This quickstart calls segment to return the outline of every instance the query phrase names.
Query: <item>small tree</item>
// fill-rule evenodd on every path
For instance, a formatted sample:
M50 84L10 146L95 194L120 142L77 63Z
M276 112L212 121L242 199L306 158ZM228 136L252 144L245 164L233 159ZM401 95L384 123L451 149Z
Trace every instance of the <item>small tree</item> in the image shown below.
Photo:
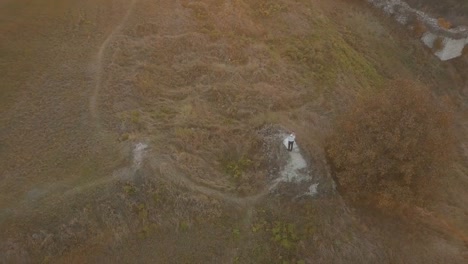
M335 133L328 140L326 149L328 158L332 165L335 178L341 191L348 197L355 201L364 199L376 201L382 205L389 205L389 202L400 200L406 201L421 198L431 185L437 173L449 163L453 156L454 150L454 136L452 132L452 122L451 113L430 95L429 91L409 81L396 81L379 93L361 100L347 113L338 120Z

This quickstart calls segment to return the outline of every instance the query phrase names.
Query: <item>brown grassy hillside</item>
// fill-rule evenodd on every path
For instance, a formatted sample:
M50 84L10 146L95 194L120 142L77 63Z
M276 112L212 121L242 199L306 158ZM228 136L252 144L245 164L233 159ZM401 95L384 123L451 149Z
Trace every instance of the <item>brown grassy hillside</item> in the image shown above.
M360 1L246 0L214 0L56 1L10 1L0 2L0 66L2 74L0 78L0 238L0 262L9 263L330 263L464 263L466 259L468 186L466 96L462 71L463 58L452 63L441 63L397 25ZM407 206L405 217L349 208L334 188L323 153L323 139L329 134L335 119L356 99L375 92L393 79L409 79L431 88L436 98L448 100L455 106L459 158L441 179L437 201L424 207ZM318 195L314 198L299 196L308 186L297 184L281 184L271 192L271 182L285 166L289 155L277 138L291 129L295 131L308 171L319 184ZM146 150L136 151L137 143L147 144Z

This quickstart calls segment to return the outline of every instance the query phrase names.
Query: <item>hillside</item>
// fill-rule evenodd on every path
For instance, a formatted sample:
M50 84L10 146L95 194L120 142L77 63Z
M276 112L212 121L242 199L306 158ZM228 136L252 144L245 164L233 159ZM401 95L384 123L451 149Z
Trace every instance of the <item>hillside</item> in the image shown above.
M244 0L131 0L55 1L7 0L0 2L0 133L0 238L0 263L466 263L468 256L468 85L466 56L449 62L440 62L403 28L362 1ZM324 140L333 128L334 120L355 100L375 92L394 79L408 79L429 87L437 99L449 101L453 107L457 132L458 159L441 179L434 203L409 209L405 217L349 207L337 191L324 155ZM281 141L289 131L296 131L298 148L288 153Z

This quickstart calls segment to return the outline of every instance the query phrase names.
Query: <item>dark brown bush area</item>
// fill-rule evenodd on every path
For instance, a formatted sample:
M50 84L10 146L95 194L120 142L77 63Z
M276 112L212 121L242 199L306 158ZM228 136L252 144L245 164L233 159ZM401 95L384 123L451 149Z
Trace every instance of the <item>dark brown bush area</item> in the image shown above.
M379 206L387 206L399 201L420 201L426 197L440 172L451 162L454 151L454 138L452 130L452 116L447 107L431 96L430 92L417 84L406 81L396 81L378 93L360 100L345 114L341 116L337 122L336 131L329 139L327 143L327 155L332 165L339 188L347 197L354 201L376 202Z

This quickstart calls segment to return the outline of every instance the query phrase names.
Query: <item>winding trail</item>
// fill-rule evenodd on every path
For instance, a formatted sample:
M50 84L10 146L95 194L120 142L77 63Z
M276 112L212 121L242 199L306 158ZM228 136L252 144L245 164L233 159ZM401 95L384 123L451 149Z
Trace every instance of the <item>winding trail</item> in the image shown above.
M234 204L249 210L249 207L253 206L277 188L280 183L296 183L309 182L312 180L312 176L307 172L308 165L301 153L297 143L293 151L289 153L288 161L278 177L270 182L265 188L256 194L250 196L242 197L232 194L227 193L199 184L195 182L182 172L178 170L175 166L171 165L174 162L155 159L156 155L148 155L148 163L153 170L159 172L162 177L176 184L185 186L191 190ZM281 138L284 135L280 135Z
M100 47L96 56L95 62L96 68L96 83L92 92L89 102L89 110L92 118L98 130L101 130L101 126L99 120L99 115L98 104L99 94L102 87L104 71L103 68L103 64L105 56L105 52L111 42L118 33L123 29L129 18L138 0L131 0L127 11L121 21L113 30L108 36L105 40Z
M193 191L198 192L217 199L223 200L241 207L246 207L255 205L259 200L269 194L270 190L269 188L265 188L260 192L254 195L245 197L241 197L223 192L206 186L201 185L195 182L172 166L167 162L160 162L152 158L149 163L152 169L159 172L166 179L176 184L184 186L188 188Z

